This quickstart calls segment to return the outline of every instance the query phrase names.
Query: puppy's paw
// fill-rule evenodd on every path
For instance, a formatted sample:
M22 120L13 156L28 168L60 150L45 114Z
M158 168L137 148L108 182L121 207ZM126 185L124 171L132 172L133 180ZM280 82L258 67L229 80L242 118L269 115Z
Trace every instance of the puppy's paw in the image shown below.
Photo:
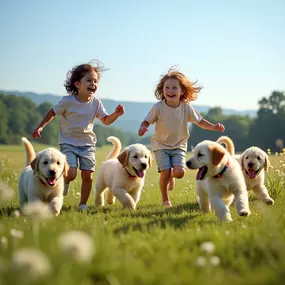
M246 217L250 215L251 213L252 212L248 209L249 210L243 209L245 210L241 210L239 213L240 216Z
M274 204L274 200L271 198L269 198L265 200L265 203L268 205L273 205Z

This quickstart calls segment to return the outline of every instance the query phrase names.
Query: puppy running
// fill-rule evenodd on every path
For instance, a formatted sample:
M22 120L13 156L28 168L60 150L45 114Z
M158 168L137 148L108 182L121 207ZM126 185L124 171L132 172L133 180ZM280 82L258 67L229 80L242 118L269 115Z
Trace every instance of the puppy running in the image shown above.
M248 195L245 183L241 169L238 163L227 150L218 143L213 141L205 140L200 143L194 148L192 157L185 163L189 169L199 169L196 178L196 189L198 197L198 202L201 210L205 212L211 211L211 207L213 208L218 219L222 221L232 221L229 207L235 198L237 211L240 216L248 216L250 213L248 202Z
M241 155L234 155L235 159L239 162L242 169L247 188L248 191L252 190L257 198L269 205L274 205L274 200L269 196L268 190L264 184L265 176L265 172L269 170L270 162L268 156L263 150L257 147L250 147L245 150ZM217 142L225 145L228 150L234 150L234 146L232 141L227 140L227 137L220 137Z
M26 164L24 169L20 176L18 188L19 194L19 203L21 208L26 203L33 201L40 200L43 202L48 203L55 215L59 214L61 210L63 202L64 176L66 176L69 167L67 163L65 155L55 148L48 148L39 152L36 154L32 145L27 139L23 137L22 140L25 146L26 152Z
M146 171L151 165L151 153L143 144L133 144L127 147L120 153L121 149L121 141L117 138L112 136L107 138L107 140L113 143L113 149L104 162L98 172L95 188L95 206L104 206L104 192L107 188L107 204L113 204L116 197L124 207L131 209L135 209L140 198L142 189L144 185L145 175Z

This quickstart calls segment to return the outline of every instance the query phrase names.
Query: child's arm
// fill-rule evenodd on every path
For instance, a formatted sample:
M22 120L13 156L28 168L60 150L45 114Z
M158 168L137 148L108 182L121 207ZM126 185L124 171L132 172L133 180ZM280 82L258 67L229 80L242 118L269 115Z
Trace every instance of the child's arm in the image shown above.
M198 123L195 124L199 126L199 127L207 130L218 131L224 132L225 128L223 124L219 123L213 124L208 121L204 119L203 119Z
M148 126L149 128L150 123L146 121L143 121L140 126L140 130L139 128L138 134L139 136L143 136L145 133L146 132L148 131Z
M52 121L55 115L56 115L53 109L50 109L46 115L45 115L43 119L39 125L33 132L32 136L33 138L37 138L41 137L41 133L46 125L51 121Z
M118 117L124 114L125 110L123 106L122 105L118 105L113 113L102 118L101 117L101 121L104 125L108 125L111 124L115 121L116 121Z

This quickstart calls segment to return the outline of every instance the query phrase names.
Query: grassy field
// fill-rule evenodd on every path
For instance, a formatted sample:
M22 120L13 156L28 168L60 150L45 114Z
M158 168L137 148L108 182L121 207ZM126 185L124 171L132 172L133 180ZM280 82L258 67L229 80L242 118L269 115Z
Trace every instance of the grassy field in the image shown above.
M24 165L25 155L23 146L0 146L0 180L15 192L11 201L0 201L0 284L61 284L75 285L100 284L121 285L132 284L188 284L241 284L285 284L285 196L284 191L283 156L270 155L272 166L267 178L276 203L272 206L266 206L250 195L251 216L244 218L237 215L234 206L231 210L234 221L230 223L219 223L213 214L202 214L198 209L195 192L195 171L188 171L183 179L176 182L176 187L171 193L171 198L174 208L162 209L158 183L158 175L155 164L147 173L144 190L136 211L123 210L118 202L99 211L94 206L93 190L89 200L90 212L81 214L76 210L79 199L80 179L76 179L72 184L70 193L65 199L63 210L59 217L48 219L29 219L18 215L17 186L19 175ZM97 149L98 167L111 147ZM41 150L44 146L35 145L36 151Z

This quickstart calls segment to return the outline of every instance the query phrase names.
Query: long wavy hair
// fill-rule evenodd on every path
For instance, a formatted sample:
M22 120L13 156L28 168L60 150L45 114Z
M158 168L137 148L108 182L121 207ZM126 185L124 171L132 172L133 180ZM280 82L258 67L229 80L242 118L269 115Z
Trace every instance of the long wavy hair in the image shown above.
M173 66L168 70L168 74L162 75L160 80L156 87L155 92L155 96L158 100L162 100L166 98L164 97L163 92L163 88L164 84L167 79L176 79L179 83L181 87L182 91L182 96L181 94L180 100L184 101L185 103L196 100L197 96L198 98L198 93L200 92L203 87L201 86L196 86L197 81L193 82L190 81L184 74L179 71L177 66Z
M66 78L64 83L64 87L65 87L68 94L71 95L76 95L78 94L78 90L75 85L75 82L80 81L87 73L92 71L97 73L98 77L98 81L99 79L100 81L101 75L105 70L108 70L104 67L103 63L97 60L93 60L88 63L75 66L70 70L67 73Z

